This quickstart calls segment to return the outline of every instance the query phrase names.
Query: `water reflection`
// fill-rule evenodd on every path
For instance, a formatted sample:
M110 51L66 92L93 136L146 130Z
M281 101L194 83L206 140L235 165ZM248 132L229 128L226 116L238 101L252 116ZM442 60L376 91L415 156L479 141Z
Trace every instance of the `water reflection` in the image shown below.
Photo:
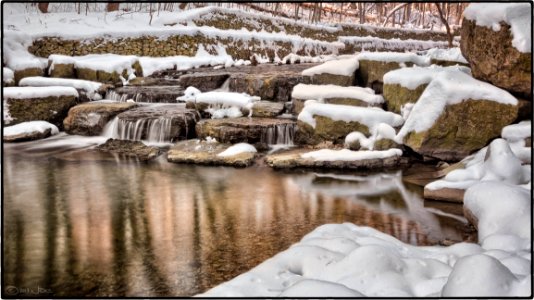
M55 156L29 154L19 146L6 145L4 150L4 263L3 267L4 285L25 288L41 287L50 290L54 296L82 297L131 296L151 297L164 296L187 296L202 292L247 270L288 247L317 226L326 223L350 222L371 226L414 244L433 244L443 239L463 240L462 219L439 216L439 209L429 210L422 205L421 192L403 184L400 173L369 175L346 175L274 172L268 168L259 166L243 169L204 167L168 164L162 156L157 162L143 163L84 151L76 152L53 151Z

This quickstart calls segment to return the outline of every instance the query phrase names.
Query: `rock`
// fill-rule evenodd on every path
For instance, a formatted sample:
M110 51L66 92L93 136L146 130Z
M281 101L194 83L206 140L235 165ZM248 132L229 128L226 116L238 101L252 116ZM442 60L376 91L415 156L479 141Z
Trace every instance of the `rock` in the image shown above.
M310 76L305 76L309 79L307 81L312 84L319 85L327 85L329 84L341 86L352 86L356 83L354 75L350 76L339 75L333 74L323 73L321 74L317 74Z
M431 190L426 188L424 190L424 198L427 199L450 202L459 203L463 203L463 199L465 192L466 191L462 189L450 188L443 188L435 190Z
M253 103L252 110L252 117L261 117L272 118L282 114L284 110L284 103L277 102L263 101L258 101Z
M75 65L76 74L79 79L83 79L92 81L96 81L104 83L115 83L121 81L120 76L126 79L128 78L128 73L126 69L123 70L121 74L114 71L111 73L101 70L97 70L86 68L78 67ZM134 69L137 76L142 76L142 70L141 66L138 61L132 64L132 68Z
M520 98L518 98L518 116L514 123L525 120L531 120L533 116L532 113L532 101L527 100Z
M469 62L472 72L473 77L485 81L490 82L494 85L523 96L528 99L532 99L532 66L531 53L521 53L511 43L512 37L509 25L503 22L500 23L500 31L495 31L490 27L477 26L475 22L464 18L462 23L460 47L463 55Z
M293 150L282 153L271 154L266 156L265 160L268 165L276 169L308 168L322 168L343 169L366 170L376 170L398 168L408 163L407 159L400 156L396 156L385 158L370 159L364 160L343 161L339 160L331 161L321 161L310 159L302 158L300 154L304 154L307 150L300 149L298 150Z
M177 103L176 98L182 96L184 91L182 87L178 85L172 86L132 86L131 85L120 87L115 89L114 92L120 96L118 97L122 100L132 99L137 102L160 103Z
M455 61L446 60L442 59L438 59L432 58L430 61L431 64L433 64L446 67L449 66L453 66L457 65L469 67L469 64L461 62Z
M144 77L136 77L129 81L128 84L130 86L175 86L180 84L179 80L175 79L162 78Z
M389 149L394 148L402 149L403 147L402 145L397 143L394 141L393 140L384 138L385 139L380 139L376 141L375 141L374 145L373 150L385 150Z
M5 134L3 137L3 141L6 142L20 142L37 140L46 138L52 135L51 132L52 132L51 128L48 128L43 131L39 131L37 130L29 132L20 133L20 134L6 136Z
M295 126L295 121L287 119L263 118L254 118L242 117L240 118L216 119L202 120L196 124L196 133L199 138L205 138L209 136L222 143L233 143L246 142L253 145L259 149L266 149L269 144L283 143L287 144L292 142Z
M37 68L27 68L29 69L18 70L14 70L14 75L15 85L18 85L18 82L23 78L28 77L39 76L43 76L45 72L44 71L43 69Z
M201 140L195 139L179 142L177 143L169 150L167 158L169 162L178 163L186 163L206 165L218 165L238 167L246 167L252 165L255 157L255 153L249 152L240 153L232 156L220 156L216 155L229 148L232 144L224 144L216 142L208 142Z
M390 71L401 68L400 62L387 62L371 60L364 60L362 59L358 62L360 63L359 68L356 72L356 79L359 85L365 87L369 87L373 89L377 94L381 94L383 89L383 76ZM403 63L408 67L414 66L414 63L410 62Z
M210 91L218 88L222 86L226 80L230 77L229 73L200 72L199 72L193 73L184 75L179 77L179 84L184 87L192 86L198 89L202 92Z
M145 161L153 159L159 156L160 152L159 148L145 145L145 144L139 141L120 140L114 139L108 139L105 143L100 145L96 147L96 149L105 152L114 153L127 156L135 156L140 160Z
M315 128L304 122L300 121L297 122L298 129L296 135L296 143L303 145L315 145L323 141L332 141L336 144L343 144L346 135L354 131L362 132L365 135L370 135L369 128L365 125L355 121L351 122L340 121L336 121L324 116L315 116L316 124Z
M429 130L416 133L415 131L410 132L404 139L404 144L420 154L436 158L447 161L456 161L460 160L473 152L486 146L491 139L499 136L503 127L511 123L516 119L518 107L513 105L509 105L485 100L474 100L470 99L457 104L445 106L444 111Z
M68 115L63 122L65 130L68 134L73 134L87 136L95 136L101 134L106 124L115 116L120 113L138 106L134 103L118 102L96 101L94 102L83 103L73 107L69 110Z
M398 84L383 84L383 92L384 98L386 102L387 110L400 114L401 112L401 108L408 103L416 103L417 101L428 85L429 84L423 84L418 86L414 89L409 89Z
M76 78L76 73L74 65L74 63L70 64L60 64L54 63L54 64L53 68L50 68L49 75L50 77L63 78ZM51 63L51 61L50 60L49 63L49 67Z
M13 119L9 124L13 125L21 122L39 120L46 121L55 125L61 130L63 127L63 119L67 116L69 109L77 104L77 98L74 96L52 96L40 98L18 99L7 99L4 94L4 99L3 99L9 108L9 114Z
M300 83L305 83L309 80L304 76L290 72L257 73L256 72L249 74L242 73L236 74L232 74L230 78L229 87L231 92L246 93L250 95L258 96L262 99L277 102L286 102L291 100L291 92L294 86Z
M119 136L123 139L140 140L138 139L148 140L156 142L169 142L196 137L195 130L195 125L199 117L198 113L194 110L186 109L183 104L167 104L163 105L145 105L139 106L121 113L117 115Z

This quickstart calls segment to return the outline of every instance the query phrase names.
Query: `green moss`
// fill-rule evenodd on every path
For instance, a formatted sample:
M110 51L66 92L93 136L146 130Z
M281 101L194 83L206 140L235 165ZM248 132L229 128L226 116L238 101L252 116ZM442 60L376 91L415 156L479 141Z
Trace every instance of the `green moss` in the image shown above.
M415 89L409 89L402 86L398 84L383 84L383 95L387 106L387 110L400 114L402 106L408 103L416 103L420 96L424 91L429 84L424 84L419 86Z

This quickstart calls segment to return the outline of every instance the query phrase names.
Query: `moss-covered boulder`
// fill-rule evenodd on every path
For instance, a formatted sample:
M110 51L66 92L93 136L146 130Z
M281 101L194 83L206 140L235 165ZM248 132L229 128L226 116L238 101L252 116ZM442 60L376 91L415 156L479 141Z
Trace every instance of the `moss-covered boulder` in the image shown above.
M341 86L352 86L356 83L354 74L350 76L331 74L324 73L322 74L317 74L309 76L307 77L309 77L308 81L312 84L323 85L327 85L329 84Z
M386 104L387 110L397 113L402 113L401 108L409 103L415 103L419 98L424 91L428 84L424 84L420 85L414 89L410 89L402 86L399 84L383 84L383 94Z
M61 130L63 127L63 120L67 115L70 108L77 104L78 92L73 87L9 87L3 89L4 112L4 116L9 115L9 121L3 120L7 124L17 124L22 122L39 120L48 122L56 126Z
M331 141L337 144L343 144L345 136L351 132L356 131L361 132L366 135L370 135L370 131L367 126L356 121L349 122L337 120L332 120L331 118L323 116L315 116L316 125L315 128L305 122L299 121L297 122L298 128L295 141L299 144L308 145L316 145L325 141Z
M510 26L502 21L500 24L500 28L497 32L490 27L478 26L474 20L464 18L462 23L460 48L463 54L469 62L474 77L481 80L489 82L508 91L522 95L529 99L532 98L532 54L521 52L511 44L513 38Z
M295 126L295 121L287 119L267 118L254 118L243 117L239 118L217 119L202 120L197 123L195 128L198 138L204 138L211 137L222 143L236 143L245 142L253 145L259 149L266 149L269 144L274 144L279 141L286 144L292 142Z
M95 136L101 134L106 124L116 115L127 110L134 108L137 104L134 103L99 101L84 103L72 107L69 111L68 115L63 122L66 133L87 136Z
M198 164L203 165L217 165L239 167L245 167L253 165L256 153L252 152L243 152L228 156L222 156L218 155L233 145L229 144L221 143L196 139L176 143L169 151L167 158L169 162L178 163Z
M252 117L260 117L273 118L277 116L281 115L284 110L284 104L279 102L263 101L255 101L252 107Z
M444 110L435 122L430 129L420 132L412 131L407 134L404 139L404 144L420 154L448 161L457 161L485 146L494 138L499 136L503 127L512 123L517 117L518 109L517 105L504 104L493 101L479 100L468 99L460 103L446 106Z

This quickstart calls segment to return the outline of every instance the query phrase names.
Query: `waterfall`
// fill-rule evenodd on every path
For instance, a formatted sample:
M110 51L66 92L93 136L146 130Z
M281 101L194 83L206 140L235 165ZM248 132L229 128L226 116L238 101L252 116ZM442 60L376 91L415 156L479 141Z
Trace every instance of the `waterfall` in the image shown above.
M112 121L108 123L104 129L103 135L109 138L138 141L142 140L154 143L172 142L173 137L172 134L172 125L173 117L143 118L135 120L125 120L115 117Z
M293 138L294 139L296 124L290 123L284 124L279 124L266 128L262 133L261 139L261 143L269 145L279 145L294 146Z
M113 90L109 90L106 92L105 99L116 101L123 102L124 102L128 99L128 95L126 94L119 94L117 93Z

